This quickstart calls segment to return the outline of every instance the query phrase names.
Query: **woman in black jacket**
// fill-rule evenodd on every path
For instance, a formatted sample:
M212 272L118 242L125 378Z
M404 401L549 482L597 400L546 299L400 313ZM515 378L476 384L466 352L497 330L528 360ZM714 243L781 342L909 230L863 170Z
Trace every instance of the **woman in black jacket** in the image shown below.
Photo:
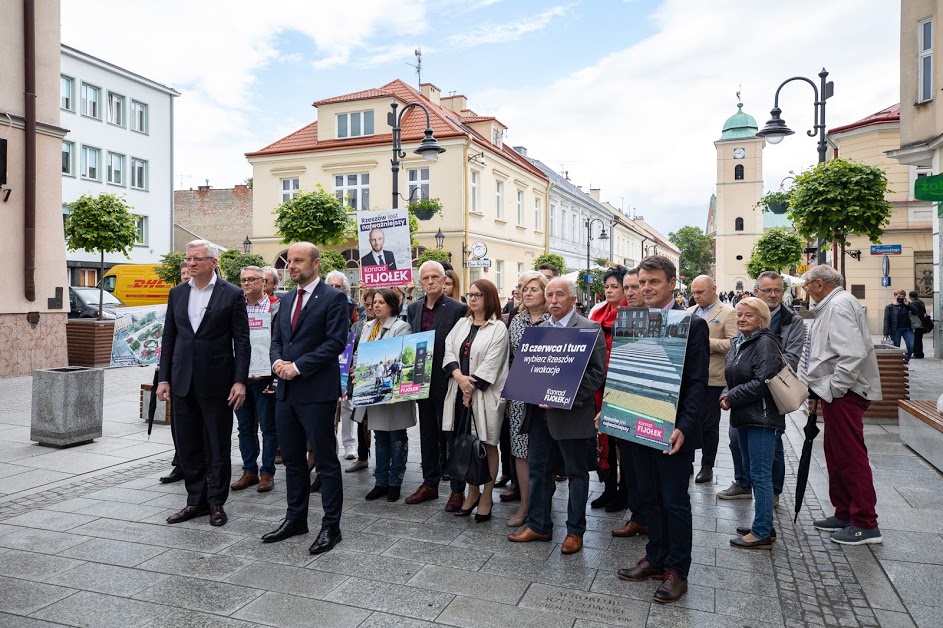
M755 512L752 527L737 528L738 535L730 540L731 545L738 548L771 550L776 531L772 527L773 492L772 471L777 434L785 430L785 417L779 413L766 382L782 369L783 361L779 338L769 331L770 311L764 300L753 297L745 297L736 305L736 316L739 333L732 341L732 347L726 358L725 376L727 384L720 398L721 409L730 410L730 422L738 431L744 467L750 471L753 487Z

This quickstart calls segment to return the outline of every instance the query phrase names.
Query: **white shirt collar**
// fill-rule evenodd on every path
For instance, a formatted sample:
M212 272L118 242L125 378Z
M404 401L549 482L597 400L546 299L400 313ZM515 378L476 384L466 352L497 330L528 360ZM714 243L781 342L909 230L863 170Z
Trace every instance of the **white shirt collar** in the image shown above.
M566 327L576 311L574 307L570 312L561 319L559 321L555 321L551 314L551 317L548 322L552 326Z
M315 275L313 280L306 284L302 286L298 286L298 290L304 290L305 294L311 294L318 284L321 278L317 275Z
M208 284L201 289L197 287L192 277L188 282L192 289L202 292L212 289L216 285L218 277L214 271L210 280Z

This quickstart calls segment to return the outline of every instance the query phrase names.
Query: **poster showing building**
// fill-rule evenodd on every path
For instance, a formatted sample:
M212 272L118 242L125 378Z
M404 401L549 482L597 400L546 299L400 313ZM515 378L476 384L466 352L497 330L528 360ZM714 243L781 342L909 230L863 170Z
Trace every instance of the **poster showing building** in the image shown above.
M356 213L357 217L359 252L361 256L361 280L364 288L376 288L406 285L412 281L412 267L407 209L395 209L379 211L360 211Z
M434 330L412 334L359 343L352 368L353 376L353 392L350 403L355 407L392 403L428 398L433 365L432 354L435 337Z
M691 316L688 311L621 307L612 328L613 341L599 427L600 432L661 450L670 450L669 439L674 427Z
M127 307L116 310L116 316L112 349L111 366L130 366L158 364L160 356L160 350L167 305Z

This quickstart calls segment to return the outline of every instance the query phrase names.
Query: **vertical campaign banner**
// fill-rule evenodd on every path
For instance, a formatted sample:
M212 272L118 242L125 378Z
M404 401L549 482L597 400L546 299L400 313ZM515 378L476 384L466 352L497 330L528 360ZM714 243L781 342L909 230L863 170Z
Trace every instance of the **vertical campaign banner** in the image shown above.
M379 288L405 285L412 281L412 267L407 209L395 209L378 211L357 211L358 244L361 257L361 280L364 288Z
M340 381L342 394L347 391L351 363L353 356L353 349L355 341L355 334L349 331L344 350L339 357L340 375Z
M250 356L249 377L264 377L272 375L272 368L270 355L271 337L271 313L266 311L261 313L252 313L248 314L250 349Z
M163 304L154 306L141 306L120 308L116 310L116 316L110 366L129 366L158 364L160 356L160 350L167 305Z
M419 333L376 340L359 344L353 369L353 393L350 400L353 407L376 405L428 398L433 364L431 357L435 336L434 330Z
M621 307L612 328L613 340L599 426L602 433L664 451L670 450L669 439L674 428L680 392L680 387L691 316L688 311Z
M600 328L567 328L529 327L524 330L502 393L504 398L536 405L543 404L554 408L571 409L597 339Z

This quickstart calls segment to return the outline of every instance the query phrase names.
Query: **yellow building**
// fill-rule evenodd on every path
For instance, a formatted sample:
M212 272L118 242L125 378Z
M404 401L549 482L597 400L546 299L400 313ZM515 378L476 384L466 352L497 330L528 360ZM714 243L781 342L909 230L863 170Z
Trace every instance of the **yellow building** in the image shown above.
M429 83L421 85L421 92L396 79L382 87L315 101L318 120L262 149L245 155L253 168L253 250L278 268L283 268L286 247L275 233L273 210L300 190L312 190L319 184L357 210L391 208L392 191L391 159L392 135L386 118L394 101L401 107L417 101L428 109L435 138L445 150L434 164L413 153L426 127L426 116L418 106L407 111L402 122L402 142L406 157L402 160L399 184L402 196L398 206L405 207L409 198L440 198L444 211L421 223L417 238L421 249L436 246L434 235L440 230L445 236L443 249L451 254L453 266L461 273L463 258L467 259L475 243L485 244L490 268L464 268L463 288L480 276L493 280L502 296L508 296L516 283L517 273L529 268L547 246L547 204L549 184L547 176L502 141L507 127L493 117L480 116L468 108L465 95L442 97L439 88ZM348 261L348 274L353 285L359 284L359 255L356 241L336 247Z

